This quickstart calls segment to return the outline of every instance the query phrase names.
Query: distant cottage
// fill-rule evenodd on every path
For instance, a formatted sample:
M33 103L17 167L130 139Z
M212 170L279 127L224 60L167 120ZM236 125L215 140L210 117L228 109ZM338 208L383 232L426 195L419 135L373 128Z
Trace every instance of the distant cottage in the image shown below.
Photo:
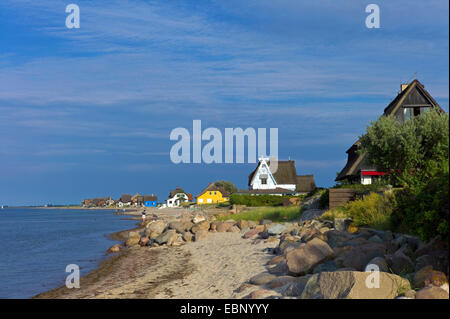
M197 197L197 204L201 205L204 204L208 204L225 202L229 200L229 196L230 194L228 192L221 188L216 186L215 183L211 182Z
M276 172L272 172L270 166L270 161L265 158L260 158L258 165L254 171L248 176L248 186L250 194L289 195L305 194L314 190L316 186L313 175L297 175L295 164L295 161L291 160L287 161L278 161L278 164Z
M190 194L185 193L183 189L180 187L175 188L177 189L172 190L169 194L168 199L166 199L166 206L169 207L178 207L183 203L192 200L192 195ZM189 195L191 195L190 197L189 199Z
M436 107L444 111L419 81L415 80L408 84L402 84L400 93L397 96L384 110L384 115L393 115L399 122L403 123L408 119L417 116L426 112L429 108ZM350 183L372 184L378 177L386 173L378 171L376 167L369 165L365 159L365 154L358 154L357 152L360 146L360 140L357 140L346 152L348 156L347 164L337 176L336 181L346 181Z

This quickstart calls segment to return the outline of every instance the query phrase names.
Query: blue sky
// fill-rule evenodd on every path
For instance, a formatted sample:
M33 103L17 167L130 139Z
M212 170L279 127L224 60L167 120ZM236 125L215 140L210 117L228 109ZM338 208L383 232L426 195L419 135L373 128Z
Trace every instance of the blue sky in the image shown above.
M203 127L279 128L279 159L295 159L298 174L314 174L318 186L332 186L336 174L346 163L345 151L398 93L401 82L413 79L414 73L447 112L449 101L449 33L448 1L439 0L421 1L363 1L324 0L318 1L273 0L117 1L1 0L0 9L0 204L78 203L84 198L110 195L116 198L123 193L157 194L162 202L173 187L180 186L196 195L211 181L222 179L231 180L240 188L245 188L253 164L172 164L169 153L174 142L169 140L170 131L178 126L192 130L192 120L201 119ZM365 6L370 3L379 4L381 11L381 29L365 28ZM81 29L65 28L65 7L70 3L78 4L81 11Z

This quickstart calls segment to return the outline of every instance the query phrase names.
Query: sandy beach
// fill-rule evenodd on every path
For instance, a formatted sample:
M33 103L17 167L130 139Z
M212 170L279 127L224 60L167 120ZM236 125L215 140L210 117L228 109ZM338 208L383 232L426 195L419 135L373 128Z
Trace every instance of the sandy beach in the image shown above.
M258 288L244 283L254 276L266 270L265 265L272 256L267 250L276 246L277 242L267 242L261 239L243 239L240 233L224 233L212 232L208 237L196 242L191 242L177 247L131 247L101 263L100 267L89 274L82 277L79 289L68 289L63 286L38 295L33 298L106 298L183 298L194 299L217 298L242 298ZM180 210L161 210L157 212L165 219L171 220L180 214ZM128 230L110 235L114 240L126 240Z

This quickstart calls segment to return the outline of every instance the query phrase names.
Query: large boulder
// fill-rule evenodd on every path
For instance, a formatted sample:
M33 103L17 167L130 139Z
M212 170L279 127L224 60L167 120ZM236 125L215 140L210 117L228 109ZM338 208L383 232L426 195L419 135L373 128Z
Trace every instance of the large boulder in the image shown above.
M272 274L264 272L254 276L249 280L250 283L256 285L264 285L270 282L276 278L276 276Z
M182 237L185 242L191 242L193 238L193 234L189 231L186 231L184 232Z
M146 246L148 245L146 244L148 244L150 240L149 237L145 236L142 236L140 239L139 244L141 247Z
M168 227L171 229L175 229L177 232L182 234L183 232L188 231L192 228L193 225L191 221L187 220L183 221L174 221L169 223Z
M365 271L367 271L374 268L373 266L379 267L378 268L378 270L382 272L389 272L388 264L386 260L382 257L375 257L369 261L365 268Z
M335 272L324 272L314 275L309 279L301 297L303 299L392 299L410 289L409 281L399 276L383 272L379 272L379 287L373 287L366 282L372 283L371 279L374 274L369 272L347 271L337 271Z
M172 243L178 238L176 230L172 229L166 231L154 239L154 243L155 242L160 245L166 244L170 245L170 243Z
M401 251L397 251L395 254L388 256L387 260L389 265L393 272L397 274L402 275L410 273L414 271L414 264L411 259L407 256Z
M268 273L280 276L278 275L288 275L289 273L289 269L287 265L286 261L281 261L283 262L280 262L274 266L268 269Z
M201 230L205 230L208 231L210 227L210 223L208 221L204 220L196 224L191 228L191 232L195 234L196 233Z
M307 242L313 239L314 238L318 238L324 241L328 240L327 239L327 237L319 230L313 227L309 228L303 228L298 235L300 236L302 241L305 242Z
M330 260L322 264L320 264L314 268L313 273L314 274L322 272L332 272L337 270L339 268L333 260Z
M334 221L334 227L337 231L346 232L352 221L353 220L346 218L335 218Z
M231 228L234 224L234 222L223 222L218 224L217 224L216 228L217 232L227 232L229 228Z
M431 285L426 287L425 287L416 292L415 297L417 299L449 299L449 293L445 290L439 287L433 286L435 285Z
M244 239L247 239L253 237L257 235L264 230L260 228L253 228L246 232L243 236Z
M327 241L331 248L341 247L344 246L347 241L350 240L351 236L350 234L335 230L331 230L325 233L326 238L327 236Z
M386 250L385 246L383 244L375 243L370 243L360 246L348 247L348 249L344 250L335 260L340 267L353 268L361 272L365 267L373 258L378 257L384 257Z
M227 232L236 233L240 232L239 226L238 228L236 225L234 225L232 226L229 228L228 228Z
M121 248L121 245L120 244L116 244L112 246L107 250L107 253L116 253L120 252Z
M272 236L281 234L283 232L288 229L287 228L285 225L279 224L272 224L267 230L268 235Z
M209 233L207 230L201 229L203 230L199 230L195 233L195 237L194 238L196 242L201 240L207 237L208 237Z
M128 238L125 245L128 247L131 246L138 245L141 238L141 234L139 232L135 232L133 231L128 233Z
M166 222L165 222L161 220L156 220L158 221L153 221L146 225L145 230L145 235L149 236L151 234L155 237L163 233L167 225Z
M249 222L245 220L240 220L235 224L242 230L249 227Z
M205 216L197 214L197 215L194 216L192 220L193 223L196 224L206 220Z
M448 284L448 280L445 274L439 271L433 270L432 266L426 266L414 274L413 283L414 287L417 288L422 288L427 286L431 284L439 287L443 285Z
M333 256L334 254L333 250L329 247L327 243L317 238L312 239L312 240L305 244L300 245L286 254L286 261L289 271L294 274L305 274L309 272L318 264L325 261Z

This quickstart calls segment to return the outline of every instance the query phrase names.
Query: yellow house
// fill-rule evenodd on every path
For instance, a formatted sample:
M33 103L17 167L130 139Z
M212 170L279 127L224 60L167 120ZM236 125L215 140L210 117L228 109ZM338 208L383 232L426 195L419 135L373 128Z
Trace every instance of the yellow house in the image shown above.
M216 187L214 183L210 183L197 197L197 205L208 204L225 202L229 200L229 194L223 190L219 189L221 188Z

